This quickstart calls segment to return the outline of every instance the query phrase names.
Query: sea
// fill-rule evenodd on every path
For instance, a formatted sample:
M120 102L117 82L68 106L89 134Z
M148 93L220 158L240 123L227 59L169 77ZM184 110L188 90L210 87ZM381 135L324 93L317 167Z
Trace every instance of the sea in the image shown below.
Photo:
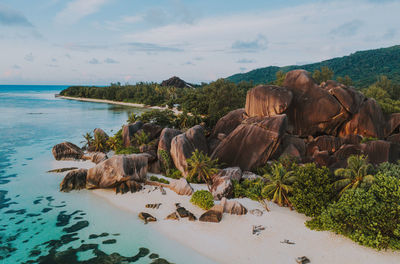
M76 191L65 193L59 191L59 185L63 177L63 174L49 173L47 171L54 168L54 159L50 150L55 144L66 141L82 146L83 134L97 128L103 128L109 135L117 132L126 121L130 112L141 113L144 109L108 104L68 100L54 97L67 86L16 86L0 85L0 263L12 264L17 263L172 263L208 264L216 263L193 250L152 230L151 224L144 225L135 214L116 208L88 190Z

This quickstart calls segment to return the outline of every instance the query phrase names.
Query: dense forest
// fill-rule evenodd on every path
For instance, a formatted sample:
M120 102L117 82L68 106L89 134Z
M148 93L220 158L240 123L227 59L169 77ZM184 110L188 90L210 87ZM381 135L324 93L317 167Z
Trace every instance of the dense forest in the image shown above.
M378 76L385 75L394 82L400 83L400 45L391 47L364 51L359 51L347 56L332 59L316 63L304 65L296 65L281 67L272 66L263 68L256 69L246 73L236 74L229 77L227 79L233 82L238 83L244 81L251 81L255 84L268 83L274 81L277 72L281 71L285 73L295 69L304 69L310 72L313 72L323 67L328 67L333 70L335 78L347 76L352 79L355 86L361 88L365 88L376 82Z

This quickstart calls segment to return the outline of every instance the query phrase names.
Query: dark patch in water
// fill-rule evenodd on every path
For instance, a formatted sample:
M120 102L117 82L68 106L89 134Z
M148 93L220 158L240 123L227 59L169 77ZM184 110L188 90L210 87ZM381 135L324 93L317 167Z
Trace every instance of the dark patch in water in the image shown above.
M117 242L116 239L110 239L102 241L102 244L115 244Z
M93 234L89 235L89 239L95 239L99 237L105 237L109 236L109 233L104 232L104 233L99 234L101 235Z
M76 232L87 227L88 225L89 227L89 222L84 220L85 221L80 221L76 223L69 227L64 228L63 231L67 233L71 233Z
M27 158L24 159L26 160L33 160L33 158L31 157Z
M40 213L34 214L36 213L29 213L25 216L30 217L36 217L42 215Z
M154 259L159 258L159 255L154 253L150 254L149 257L150 259Z
M9 210L4 213L6 214L14 214L21 215L26 213L26 209L22 209L18 210Z
M26 220L24 219L21 220L15 223L17 225L18 225L24 222Z
M74 217L74 220L80 220L84 218L79 216L78 217Z
M35 205L40 203L42 200L42 198L40 198L35 200L34 199L33 204L35 204Z
M72 213L68 215L67 213L66 215L66 211L61 211L57 217L56 227L57 226L64 226L68 225L72 216L83 211L77 210Z
M42 211L42 213L46 213L52 210L54 208L43 208Z

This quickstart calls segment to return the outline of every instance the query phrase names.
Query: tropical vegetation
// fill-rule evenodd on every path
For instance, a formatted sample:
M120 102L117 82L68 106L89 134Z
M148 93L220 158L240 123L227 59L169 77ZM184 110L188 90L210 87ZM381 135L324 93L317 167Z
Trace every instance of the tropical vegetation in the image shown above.
M188 168L188 173L187 180L194 182L205 182L209 190L211 191L212 180L212 176L219 171L218 166L218 159L212 159L207 155L197 149L192 153L192 156L187 160Z
M214 199L212 195L209 191L203 190L197 190L199 191L195 191L192 196L190 202L199 207L205 210L207 210L214 206Z

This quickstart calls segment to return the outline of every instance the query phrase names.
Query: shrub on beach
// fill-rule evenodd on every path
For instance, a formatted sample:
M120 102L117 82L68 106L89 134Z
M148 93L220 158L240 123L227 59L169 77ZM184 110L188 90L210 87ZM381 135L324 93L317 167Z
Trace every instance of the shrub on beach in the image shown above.
M190 202L199 207L205 210L207 210L214 206L214 202L213 197L211 193L209 191L203 190L197 190L192 196Z
M387 173L380 172L375 176L375 180L369 189L358 188L346 190L341 197L338 202L333 203L324 210L319 217L307 222L306 225L312 229L321 230L329 230L347 236L362 245L380 249L384 249L388 248L400 250L400 179Z
M167 180L163 178L159 178L153 175L153 176L150 177L150 180L153 181L159 182L161 183L167 184L171 183Z

